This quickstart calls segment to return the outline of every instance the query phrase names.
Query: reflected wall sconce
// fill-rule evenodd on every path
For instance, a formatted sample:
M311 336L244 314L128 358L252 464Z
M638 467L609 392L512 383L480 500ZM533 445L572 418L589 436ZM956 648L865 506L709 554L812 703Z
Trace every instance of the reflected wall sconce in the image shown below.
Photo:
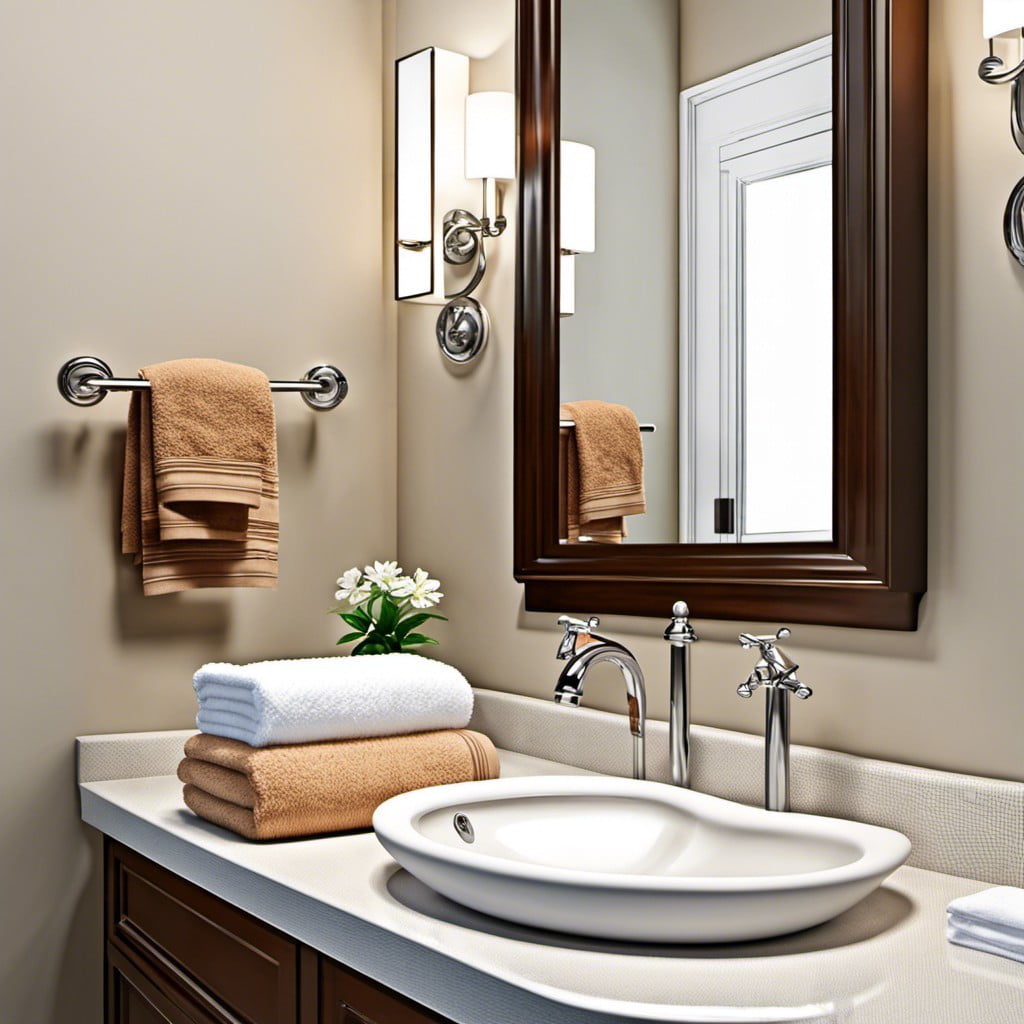
M569 316L575 314L575 256L580 253L591 253L595 252L596 220L596 154L593 147L575 142L562 140L560 144L560 258L559 262L560 280L560 315Z
M1011 134L1019 150L1024 154L1024 0L983 0L983 34L989 41L989 54L979 65L979 75L984 82L996 85L1011 84ZM1008 248L1018 262L1024 265L1024 177L1011 192L1004 216L1004 237ZM1019 39L1018 63L1007 69L1003 59L995 53L995 38L1014 35Z
M508 225L502 211L501 183L515 178L515 98L510 92L469 92L469 58L434 46L399 59L396 68L395 298L443 305L435 332L444 356L457 363L468 363L485 347L489 330L488 313L471 294L483 280L487 268L486 239L499 237ZM480 201L480 214L471 212Z

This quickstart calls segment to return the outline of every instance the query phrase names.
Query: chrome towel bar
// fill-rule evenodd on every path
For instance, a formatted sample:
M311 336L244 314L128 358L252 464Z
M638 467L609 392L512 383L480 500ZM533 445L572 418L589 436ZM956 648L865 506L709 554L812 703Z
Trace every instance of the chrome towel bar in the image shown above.
M648 433L652 434L656 432L657 428L655 424L651 423L639 423L639 431L642 433ZM560 428L575 429L576 423L572 420L561 419L559 423Z
M108 364L95 356L79 356L69 360L59 369L57 381L59 392L66 401L78 406L89 406L97 404L111 391L133 391L150 389L150 381L139 378L115 378ZM297 381L270 381L270 391L300 393L305 403L311 408L318 411L330 410L338 406L348 394L349 386L345 374L330 364L321 364L310 369L302 379Z

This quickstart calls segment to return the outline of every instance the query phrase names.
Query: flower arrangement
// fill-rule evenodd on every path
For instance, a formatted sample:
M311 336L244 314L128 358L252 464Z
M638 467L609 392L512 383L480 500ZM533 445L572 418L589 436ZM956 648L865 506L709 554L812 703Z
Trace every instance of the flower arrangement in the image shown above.
M350 654L357 655L392 653L426 645L436 645L438 641L415 630L432 618L446 621L446 617L427 610L438 604L443 597L438 580L431 579L426 571L418 568L412 576L405 576L396 561L377 562L364 568L353 567L338 578L335 600L340 603L329 611L339 615L352 630L337 641L338 645L360 640Z

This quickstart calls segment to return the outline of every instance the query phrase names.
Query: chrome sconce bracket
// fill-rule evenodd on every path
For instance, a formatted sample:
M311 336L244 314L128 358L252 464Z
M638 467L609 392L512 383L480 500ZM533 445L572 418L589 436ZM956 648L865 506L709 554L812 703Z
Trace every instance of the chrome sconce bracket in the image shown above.
M442 251L445 262L452 266L464 267L476 262L469 280L462 288L445 294L448 301L439 314L436 326L438 344L445 357L458 364L470 363L483 350L489 337L490 321L486 309L470 295L482 282L487 270L485 239L500 237L507 225L506 218L500 213L498 188L494 179L483 179L483 214L479 217L464 209L453 209L447 212L443 222ZM489 211L493 209L496 213L492 220Z
M1024 154L1024 56L1015 66L1007 68L1002 58L995 54L993 41L989 39L989 55L981 61L978 71L980 79L990 85L1011 85L1011 135L1018 149ZM1018 181L1011 193L1004 214L1004 239L1007 247L1017 262L1024 266L1024 177ZM1021 48L1024 55L1024 26L1021 30Z

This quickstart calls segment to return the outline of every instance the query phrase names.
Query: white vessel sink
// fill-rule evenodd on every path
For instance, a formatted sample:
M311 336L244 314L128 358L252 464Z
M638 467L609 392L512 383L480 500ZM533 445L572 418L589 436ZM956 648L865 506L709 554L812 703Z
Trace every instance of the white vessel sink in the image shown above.
M456 784L413 791L388 800L378 808L372 821L378 838L395 860L421 881L448 898L479 911L531 926L617 940L700 943L751 940L789 933L828 921L868 895L909 856L910 842L897 831L832 818L766 811L660 783L607 777L543 776Z

